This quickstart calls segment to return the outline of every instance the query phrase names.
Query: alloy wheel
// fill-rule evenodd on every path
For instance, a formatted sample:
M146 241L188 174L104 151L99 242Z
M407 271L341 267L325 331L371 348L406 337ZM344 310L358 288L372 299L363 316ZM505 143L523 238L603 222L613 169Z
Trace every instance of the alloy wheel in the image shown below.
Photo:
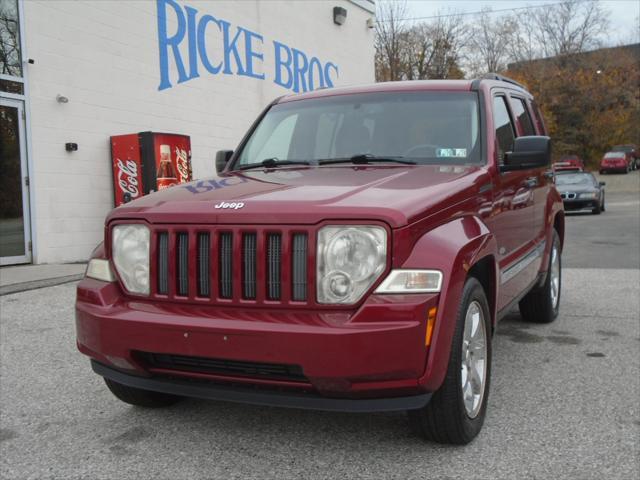
M483 309L478 301L472 301L468 306L465 318L462 347L461 378L461 385L464 404L467 415L472 419L477 416L482 406L486 386L487 366L487 334Z
M558 250L555 244L552 249L552 253L550 273L551 277L550 282L550 290L552 306L554 310L557 308L559 299L560 289L560 260Z

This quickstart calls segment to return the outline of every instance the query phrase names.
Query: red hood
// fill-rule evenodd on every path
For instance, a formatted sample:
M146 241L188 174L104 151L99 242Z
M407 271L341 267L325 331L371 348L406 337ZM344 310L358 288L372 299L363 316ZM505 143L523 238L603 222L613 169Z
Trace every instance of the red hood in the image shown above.
M259 169L227 174L220 177L172 187L146 196L117 208L110 213L107 220L127 218L142 218L152 223L283 224L314 224L326 219L383 220L393 227L404 226L428 214L466 199L477 193L477 189L487 171L478 167L430 165L426 166L355 166L340 166L283 168L268 170ZM220 202L243 202L242 208L215 209Z

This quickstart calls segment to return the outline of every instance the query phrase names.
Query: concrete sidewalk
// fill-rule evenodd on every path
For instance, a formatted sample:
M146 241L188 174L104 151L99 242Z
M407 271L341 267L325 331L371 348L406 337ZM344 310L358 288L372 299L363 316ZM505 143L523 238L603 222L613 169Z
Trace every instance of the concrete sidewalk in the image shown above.
M72 264L54 264L32 265L8 266L0 268L0 296L12 293L46 287L79 280L84 274L86 267L86 263L76 263Z

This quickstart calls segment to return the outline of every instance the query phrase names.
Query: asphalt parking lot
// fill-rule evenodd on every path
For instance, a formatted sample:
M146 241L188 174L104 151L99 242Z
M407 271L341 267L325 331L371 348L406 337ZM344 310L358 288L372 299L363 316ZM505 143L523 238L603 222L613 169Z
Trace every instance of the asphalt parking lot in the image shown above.
M300 411L191 400L165 410L139 410L118 402L90 369L88 360L75 350L73 307L74 283L0 296L0 476L7 479L50 478L130 479L261 478L455 478L476 479L515 478L628 479L640 476L640 199L638 191L623 191L608 196L607 212L599 216L579 214L568 216L561 314L555 323L541 326L525 324L515 312L501 323L494 339L494 364L488 415L481 435L467 447L450 447L425 442L409 433L404 414L343 414Z

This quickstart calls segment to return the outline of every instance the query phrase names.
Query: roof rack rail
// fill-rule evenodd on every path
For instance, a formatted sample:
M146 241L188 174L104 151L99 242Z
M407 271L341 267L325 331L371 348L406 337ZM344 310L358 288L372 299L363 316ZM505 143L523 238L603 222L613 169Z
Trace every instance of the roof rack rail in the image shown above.
M513 84L526 90L526 87L520 83L508 77L495 73L487 73L480 78L485 79L501 81L502 81Z

